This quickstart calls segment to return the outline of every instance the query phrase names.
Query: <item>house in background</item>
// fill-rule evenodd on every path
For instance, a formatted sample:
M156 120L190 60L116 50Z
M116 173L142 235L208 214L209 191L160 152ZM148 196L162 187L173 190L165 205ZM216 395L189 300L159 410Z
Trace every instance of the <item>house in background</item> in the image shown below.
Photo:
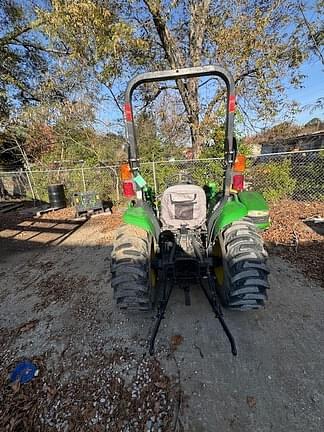
M271 128L257 135L245 138L245 143L250 145L252 149L252 154L255 155L284 152L300 151L320 149L324 149L324 122L317 118L315 118L303 126L299 126L289 123L282 123Z

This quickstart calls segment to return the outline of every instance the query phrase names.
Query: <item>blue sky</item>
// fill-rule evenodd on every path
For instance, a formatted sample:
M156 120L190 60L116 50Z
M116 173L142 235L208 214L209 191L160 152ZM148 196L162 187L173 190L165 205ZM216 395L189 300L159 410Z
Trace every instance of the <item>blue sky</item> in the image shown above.
M313 58L313 60L305 64L301 68L301 72L308 76L304 79L303 88L299 89L295 89L291 88L287 90L288 98L295 100L303 107L304 107L313 103L319 98L324 96L324 64L323 66L319 60L315 62ZM310 110L306 108L301 113L296 116L296 121L301 124L303 124L315 117L318 117L324 119L324 114L323 110L310 113Z

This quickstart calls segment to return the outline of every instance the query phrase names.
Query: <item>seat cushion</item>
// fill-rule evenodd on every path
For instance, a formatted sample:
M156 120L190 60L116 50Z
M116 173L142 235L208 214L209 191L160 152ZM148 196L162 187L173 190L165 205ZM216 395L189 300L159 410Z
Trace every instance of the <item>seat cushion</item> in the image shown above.
M186 184L182 184L176 185L167 188L163 194L161 201L161 221L164 228L171 229L177 229L183 226L192 229L202 226L206 220L206 196L204 190L200 187L196 185Z

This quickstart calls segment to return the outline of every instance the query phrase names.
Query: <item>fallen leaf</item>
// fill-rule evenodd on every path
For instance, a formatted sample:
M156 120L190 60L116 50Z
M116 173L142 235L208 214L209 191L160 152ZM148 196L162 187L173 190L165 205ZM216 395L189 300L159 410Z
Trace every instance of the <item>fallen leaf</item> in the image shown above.
M255 397L251 396L247 396L246 401L248 405L250 408L254 408L256 405L256 401Z
M12 386L12 389L14 393L15 394L19 392L21 384L20 383L18 379L17 381L13 382L11 388Z
M160 402L158 401L156 401L154 405L154 411L157 415L159 413L160 409Z
M46 388L48 399L52 399L56 396L57 392L57 391L58 390L53 387L47 386Z
M176 350L178 346L182 343L184 338L183 337L182 335L176 334L178 335L173 335L171 338L171 350L174 351Z

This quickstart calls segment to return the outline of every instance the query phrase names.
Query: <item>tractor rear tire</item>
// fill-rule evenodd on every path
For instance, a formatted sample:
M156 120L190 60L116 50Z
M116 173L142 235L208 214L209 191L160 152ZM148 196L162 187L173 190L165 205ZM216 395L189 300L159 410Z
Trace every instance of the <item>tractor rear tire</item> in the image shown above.
M112 253L112 285L117 306L121 309L132 311L147 311L152 309L154 293L154 285L152 276L151 261L153 254L153 238L148 232L140 228L130 225L123 225L118 229L115 240Z
M230 225L220 232L218 239L222 257L222 281L218 285L220 293L224 306L237 310L243 310L258 309L264 307L267 297L267 289L269 288L268 277L269 271L266 264L267 254L264 248L263 240L257 231L257 227L252 223L245 220L241 220Z

